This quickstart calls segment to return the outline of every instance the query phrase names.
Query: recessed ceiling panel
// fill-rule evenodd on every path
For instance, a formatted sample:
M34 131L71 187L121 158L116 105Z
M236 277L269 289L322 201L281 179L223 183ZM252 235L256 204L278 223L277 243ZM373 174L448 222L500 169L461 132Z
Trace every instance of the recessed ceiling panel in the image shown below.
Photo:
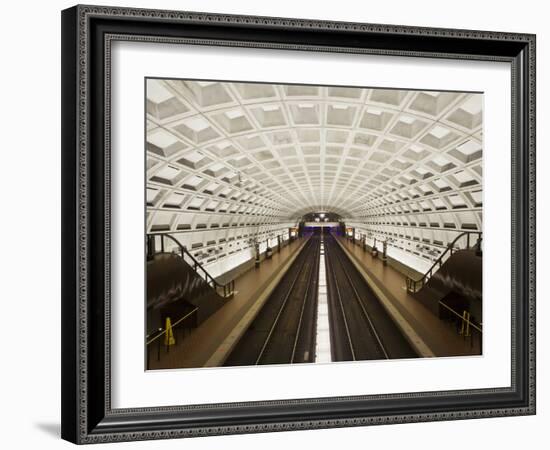
M285 226L295 223L307 212L332 211L349 221L384 232L412 238L414 229L439 230L481 229L481 210L483 202L483 94L340 86L327 86L185 80L148 80L146 96L147 111L145 148L147 153L147 225L149 231L198 232L204 227L227 240L234 226L245 227L251 236L262 226ZM422 239L441 241L444 236L429 238L422 232ZM200 214L202 219L190 220L190 214Z

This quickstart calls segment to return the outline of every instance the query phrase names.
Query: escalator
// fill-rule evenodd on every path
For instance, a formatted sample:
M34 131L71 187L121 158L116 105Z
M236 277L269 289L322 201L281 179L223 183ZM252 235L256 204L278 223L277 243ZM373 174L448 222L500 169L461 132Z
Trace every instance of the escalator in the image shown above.
M407 289L411 295L423 304L441 319L448 320L454 320L466 312L471 322L478 324L482 324L482 266L481 233L473 233L467 232L458 236L424 276L417 280L407 279ZM467 244L461 249L456 249L457 241L467 238ZM477 240L473 241L469 235L477 235Z
M162 244L159 251L155 251L155 245L148 245L147 270L147 327L148 335L164 327L166 318L170 317L173 323L180 318L185 316L194 311L191 323L192 327L195 327L203 322L226 303L227 299L231 297L234 286L233 281L222 285L212 278L200 263L174 238L168 235L156 235L149 239L160 239ZM171 251L165 251L164 239L171 239L173 245Z

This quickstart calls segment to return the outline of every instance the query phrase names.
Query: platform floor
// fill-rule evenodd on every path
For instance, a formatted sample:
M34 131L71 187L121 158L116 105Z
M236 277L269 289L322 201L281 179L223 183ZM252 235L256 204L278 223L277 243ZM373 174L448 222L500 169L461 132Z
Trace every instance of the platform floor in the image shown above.
M178 332L176 335L177 345L170 347L168 353L163 346L160 350L160 360L152 356L149 361L149 369L192 368L222 365L223 358L230 350L229 346L233 343L232 335L242 321L244 316L250 316L251 312L258 309L254 307L260 297L268 297L275 279L281 277L290 263L295 257L306 242L308 238L299 238L281 248L281 252L275 251L270 259L264 259L258 268L253 267L235 279L235 295L221 308L184 338Z
M376 285L378 289L384 293L386 298L395 308L429 348L435 356L455 356L480 355L480 344L478 339L474 339L473 346L471 339L458 335L455 326L441 320L407 292L404 275L388 265L384 266L383 262L378 258L372 256L370 252L363 250L360 245L354 244L345 238L338 238L338 241L364 270Z

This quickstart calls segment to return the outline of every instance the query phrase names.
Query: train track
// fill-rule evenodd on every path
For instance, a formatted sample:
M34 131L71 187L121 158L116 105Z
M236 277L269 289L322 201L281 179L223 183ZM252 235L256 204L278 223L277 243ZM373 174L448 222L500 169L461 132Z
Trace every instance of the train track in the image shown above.
M333 236L329 235L325 238L327 281L328 286L329 318L331 333L332 361L347 361L370 360L417 357L416 353L387 313L367 283L340 247Z
M283 364L309 362L314 362L315 336L315 321L316 315L319 254L320 243L316 236L312 236L278 285L268 299L254 320L227 359L224 365L229 366L271 364Z

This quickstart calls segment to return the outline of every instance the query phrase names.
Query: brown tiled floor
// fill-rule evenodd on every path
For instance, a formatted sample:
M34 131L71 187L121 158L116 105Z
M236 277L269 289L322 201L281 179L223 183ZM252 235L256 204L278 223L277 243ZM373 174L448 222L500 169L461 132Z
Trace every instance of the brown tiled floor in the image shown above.
M151 369L182 368L203 367L218 348L230 334L243 316L251 307L259 296L264 292L273 278L280 272L282 267L296 252L305 243L306 238L296 240L282 248L280 252L274 252L272 258L263 260L258 268L253 267L235 280L235 286L236 294L223 306L197 328L183 339L180 333L176 334L177 345L170 347L169 353L161 346L159 361L156 356L156 349L152 352L149 363Z
M406 291L404 275L388 265L384 266L380 259L372 256L369 251L364 251L359 244L354 244L344 238L339 238L340 244L350 253L384 293L409 324L430 348L436 356L449 356L480 355L479 339L475 338L473 348L469 338L465 338L457 334L454 326L442 321L414 298Z

